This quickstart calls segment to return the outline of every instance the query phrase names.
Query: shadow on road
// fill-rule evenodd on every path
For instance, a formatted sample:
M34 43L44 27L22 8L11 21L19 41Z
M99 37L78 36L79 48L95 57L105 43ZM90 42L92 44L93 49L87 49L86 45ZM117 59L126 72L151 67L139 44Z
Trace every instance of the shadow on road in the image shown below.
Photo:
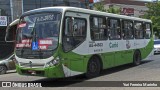
M103 70L101 74L101 76L110 74L121 71L132 68L132 67L136 67L138 66L134 66L131 62L130 64L127 64L115 67ZM139 66L153 61L155 60L145 60L144 62L143 60Z
M81 82L85 81L90 80L86 78L85 75L77 75L79 76L74 76L66 78L61 78L57 79L51 78L46 78L33 81L30 82L35 83L42 83L42 85L49 87L61 87L68 86L66 87L74 86L78 86L76 85L81 86L83 85L84 87L84 83ZM107 75L117 72L124 70L129 69L133 67L137 67L135 66L134 66L131 64L125 64L127 65L123 65L108 69L103 70L100 75L101 76ZM145 60L144 62L143 60L141 65L144 64L148 63L154 60Z
M153 55L160 55L160 53L156 53Z
M42 85L42 87L60 87L69 86L73 86L75 84L80 83L86 80L87 79L83 76L85 75L76 75L78 76L74 76L65 78L57 78L59 79L51 78L46 78L33 81L26 82L29 83L31 82L32 83L41 83Z

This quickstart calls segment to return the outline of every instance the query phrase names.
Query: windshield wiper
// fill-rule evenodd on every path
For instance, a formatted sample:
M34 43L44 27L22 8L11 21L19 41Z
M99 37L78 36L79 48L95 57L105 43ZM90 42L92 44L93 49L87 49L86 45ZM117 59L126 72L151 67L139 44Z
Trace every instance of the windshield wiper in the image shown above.
M34 25L34 26L31 33L32 37L32 43L35 42L33 43L38 44L37 39L38 37L36 31L36 26L37 20L36 18ZM41 50L37 44L37 46L38 50L35 51L39 52L39 58L43 58L43 52L42 54ZM31 48L31 50L33 46L31 45L32 46ZM33 51L32 49L31 51Z
M34 26L31 33L32 37L32 40L36 42L36 31L35 26L36 28L37 19L35 19Z

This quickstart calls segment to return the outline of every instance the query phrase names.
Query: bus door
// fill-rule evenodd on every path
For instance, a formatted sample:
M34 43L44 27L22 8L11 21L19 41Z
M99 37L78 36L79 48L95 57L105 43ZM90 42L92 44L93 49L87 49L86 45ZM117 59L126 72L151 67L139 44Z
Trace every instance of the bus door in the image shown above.
M85 54L82 52L86 51L85 53L89 52L88 51L85 41L86 40L87 24L87 20L89 16L86 14L84 14L76 12L66 12L64 20L65 22L64 21L64 26L62 38L62 46L64 51L65 51L63 55L64 55L63 57L65 58L65 62L63 62L69 65L67 66L71 71L70 73L69 71L67 72L71 74L68 76L72 76L77 74L79 73L77 72L81 72L83 71L84 73L84 65L83 67L84 59L85 57L81 55ZM72 71L76 71L77 73L72 73Z

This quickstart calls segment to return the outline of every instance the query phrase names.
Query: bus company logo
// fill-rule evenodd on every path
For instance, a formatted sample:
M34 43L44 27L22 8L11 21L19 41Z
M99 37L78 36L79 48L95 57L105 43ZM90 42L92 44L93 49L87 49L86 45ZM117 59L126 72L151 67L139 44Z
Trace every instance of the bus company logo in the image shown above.
M118 48L118 42L113 42L115 43L110 42L109 45L110 48Z
M126 47L128 50L131 46L130 42L128 41L130 40L126 40Z
M2 87L12 87L11 84L11 82L2 82Z

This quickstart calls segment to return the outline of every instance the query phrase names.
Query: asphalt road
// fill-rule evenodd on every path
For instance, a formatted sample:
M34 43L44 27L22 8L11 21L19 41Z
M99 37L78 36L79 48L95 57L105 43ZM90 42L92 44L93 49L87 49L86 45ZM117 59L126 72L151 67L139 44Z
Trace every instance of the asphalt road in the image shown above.
M158 87L104 87L96 87L96 84L99 84L108 83L104 81L108 81L147 81L160 81L160 55L156 55L152 57L151 60L147 60L143 61L141 65L137 66L134 66L131 64L124 65L109 69L103 70L99 77L91 78L93 79L86 79L83 75L72 77L61 79L53 79L41 77L31 76L22 76L17 74L14 70L10 71L6 74L2 75L0 75L0 81L17 81L34 82L45 83L49 84L50 87L44 88L23 88L23 90L45 90L43 89L51 90L49 89L53 90L53 88L59 90L65 89L70 90L74 89L73 90L77 89L82 90L88 90L92 89L97 90L129 90L138 90L136 89L143 90L160 90L160 88ZM8 90L18 90L16 89L22 90L22 88L18 88L16 87L14 88L3 88L1 89ZM87 87L87 83L89 83L93 84L92 87ZM62 83L60 82L63 81ZM94 86L95 84L95 88ZM74 82L71 82L72 81ZM99 81L101 82L98 82Z

